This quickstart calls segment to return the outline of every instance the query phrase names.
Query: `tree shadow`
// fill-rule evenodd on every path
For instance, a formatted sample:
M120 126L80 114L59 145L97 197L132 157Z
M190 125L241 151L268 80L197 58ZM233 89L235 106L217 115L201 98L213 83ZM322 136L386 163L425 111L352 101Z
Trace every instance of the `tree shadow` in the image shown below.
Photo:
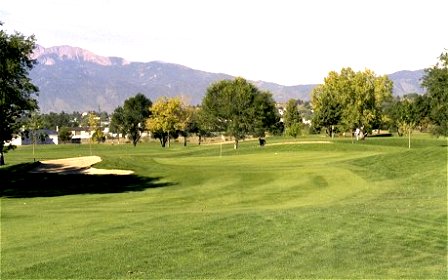
M29 171L39 168L40 162L30 163L20 164L0 169L0 197L19 198L49 197L84 194L96 194L119 193L142 191L153 188L158 188L170 186L176 184L169 182L160 182L161 177L148 177L138 176L134 174L128 175L92 175L80 174L75 170L69 170L63 173L33 173Z

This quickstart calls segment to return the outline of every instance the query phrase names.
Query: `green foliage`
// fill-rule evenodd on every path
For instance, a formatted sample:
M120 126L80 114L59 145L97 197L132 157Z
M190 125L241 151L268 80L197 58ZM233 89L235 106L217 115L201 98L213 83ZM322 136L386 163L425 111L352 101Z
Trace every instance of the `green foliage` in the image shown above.
M425 95L418 95L413 99L416 117L417 126L419 127L420 132L423 132L427 130L430 126L431 121L430 120L430 116L431 108L430 99L427 94L423 94Z
M56 127L62 128L63 127L73 127L74 121L74 116L63 111L59 113L51 112L47 114L43 114L42 116L44 124L42 125L46 128L51 129L56 129Z
M448 136L448 52L445 52L440 55L438 63L431 68L425 69L425 74L423 78L422 86L426 88L430 101L431 106L430 117L435 126L433 133L437 135L441 135Z
M10 141L14 133L17 133L21 124L20 120L38 107L37 102L32 96L38 92L38 88L33 84L27 74L32 68L36 61L30 58L35 45L35 40L34 36L26 37L17 32L9 36L3 29L0 32L0 165L4 165L4 158L3 151L4 143Z
M380 128L382 119L382 106L384 102L391 99L392 95L392 83L387 76L383 76L377 77L373 71L367 69L363 72L355 72L350 68L343 68L339 74L333 71L325 78L325 83L313 90L313 103L316 115L314 119L317 125L327 127L327 132L330 126L342 124L347 129L352 131L357 128L361 128L364 135L370 133L373 128Z
M283 116L284 123L286 135L288 135L296 138L300 133L302 124L302 120L299 110L298 112L297 101L293 99L290 99L287 103L285 112Z
M138 94L125 100L123 107L116 108L112 116L112 124L111 122L112 131L126 135L131 139L134 146L137 144L140 139L142 132L146 130L145 125L146 120L150 115L150 109L152 102L142 94L138 92Z
M117 135L121 134L125 135L126 134L125 123L124 115L124 111L123 107L117 107L112 114L110 126L110 131L119 134Z
M396 104L396 122L398 130L399 135L407 134L409 139L409 149L411 146L411 135L416 126L418 122L418 116L416 106L414 102L408 99L404 99Z
M100 127L97 127L94 131L92 135L92 140L98 142L96 143L101 143L105 142L106 138L104 133Z
M302 129L302 125L299 123L294 123L285 129L286 135L291 136L295 138L301 134Z
M235 148L238 148L239 141L250 135L263 136L266 130L273 129L278 119L274 103L271 94L267 92L261 92L252 84L241 78L237 78L234 80L223 80L213 84L208 88L202 102L202 106L201 119L204 120L203 126L208 128L214 132L223 132L233 137L235 141Z
M278 125L280 122L280 117L276 108L274 100L271 93L266 91L262 91L255 95L254 105L255 114L255 119L253 136L258 137L265 137L267 132L275 134L278 129Z
M320 131L323 128L325 128L327 135L330 136L332 135L334 125L340 124L342 119L342 111L343 107L339 96L338 96L336 91L331 90L329 85L325 86L323 85L319 85L313 90L312 95L312 102L314 110L314 113L312 121L313 127L316 131Z
M73 135L72 134L72 133L68 127L67 127L64 126L59 129L58 134L59 139L64 143L66 143L70 141Z
M286 129L293 125L297 123L301 123L301 117L299 111L298 112L297 102L295 99L291 99L287 102L283 118L284 124Z
M167 143L170 145L170 137L177 133L177 131L184 131L188 122L187 117L186 111L183 106L181 100L178 98L171 98L161 97L152 105L151 110L151 117L146 120L146 125L149 131L152 133L154 137L159 139L162 147L165 147Z

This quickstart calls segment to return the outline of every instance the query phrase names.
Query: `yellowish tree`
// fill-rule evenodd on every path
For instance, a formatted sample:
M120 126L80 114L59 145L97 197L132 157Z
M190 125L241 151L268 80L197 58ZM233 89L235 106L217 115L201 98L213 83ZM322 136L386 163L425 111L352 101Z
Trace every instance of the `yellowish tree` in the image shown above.
M92 145L93 136L99 127L99 121L100 119L95 113L91 112L87 115L87 121L89 132L89 143L90 155L92 155Z
M340 73L334 71L330 72L323 85L317 87L313 92L313 104L315 112L315 123L321 122L323 126L328 126L341 125L353 131L357 128L361 129L364 135L370 133L372 129L380 126L382 119L382 106L383 102L391 98L393 85L392 81L386 76L376 76L374 72L368 69L356 72L349 68L343 68Z
M152 133L155 138L159 139L162 147L170 146L170 137L177 135L177 132L184 129L185 123L185 111L181 101L179 98L170 98L162 97L156 100L150 109L151 113L151 116L146 122L147 129Z

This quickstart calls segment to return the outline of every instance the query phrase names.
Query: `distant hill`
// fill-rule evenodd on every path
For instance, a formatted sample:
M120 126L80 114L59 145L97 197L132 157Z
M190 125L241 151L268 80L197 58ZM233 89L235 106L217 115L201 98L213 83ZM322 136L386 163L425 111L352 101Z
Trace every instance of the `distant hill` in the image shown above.
M422 94L426 92L421 86L422 78L424 74L424 70L417 70L415 71L401 71L390 74L387 76L394 82L394 95L398 96L402 96L409 93L415 93Z
M192 69L181 65L156 61L144 63L140 62L130 62L118 57L104 57L83 49L69 46L62 46L47 48L39 46L34 52L34 56L39 62L30 73L32 80L40 88L39 103L42 112L46 112L102 110L111 112L118 106L122 105L124 100L140 92L144 94L153 101L161 96L173 97L178 95L190 104L199 104L207 88L214 82L225 79L233 79L234 77L221 73L213 73ZM261 81L252 81L260 89L271 91L276 102L284 102L291 98L309 100L311 91L316 85L307 85L287 86ZM423 72L419 71L402 71L389 75L397 86L394 90L396 95L401 95L411 92L423 93L423 91L419 86L419 80Z

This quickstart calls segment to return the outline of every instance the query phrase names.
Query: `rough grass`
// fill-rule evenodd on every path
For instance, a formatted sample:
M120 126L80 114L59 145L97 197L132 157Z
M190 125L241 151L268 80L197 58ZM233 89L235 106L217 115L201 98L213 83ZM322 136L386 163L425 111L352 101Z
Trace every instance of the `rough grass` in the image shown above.
M363 143L337 139L331 144L277 144L291 139L268 139L268 145L261 149L253 142L242 143L240 150L234 151L231 145L219 145L183 147L179 144L163 151L156 143L143 144L136 147L122 145L118 146L93 145L93 153L104 159L97 167L135 170L136 174L120 181L114 176L96 176L80 175L76 177L54 176L29 178L25 171L32 158L30 148L23 147L6 155L8 166L0 169L2 191L1 208L1 278L6 279L167 278L403 278L447 279L447 140L422 137L413 141L413 149L408 150L406 141L400 138L369 139ZM49 159L91 154L88 146L38 146L38 159Z

